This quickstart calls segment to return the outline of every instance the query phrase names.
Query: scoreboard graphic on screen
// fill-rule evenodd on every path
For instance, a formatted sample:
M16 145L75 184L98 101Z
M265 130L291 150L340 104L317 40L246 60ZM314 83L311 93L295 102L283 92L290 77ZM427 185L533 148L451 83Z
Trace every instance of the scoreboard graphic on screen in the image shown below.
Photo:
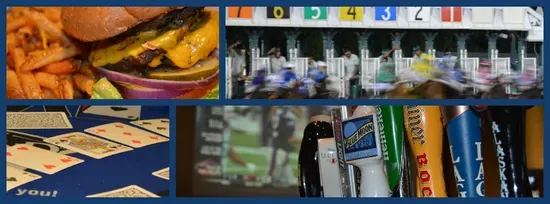
M272 7L227 7L226 26L289 27L343 28L374 28L397 29L462 29L485 30L506 30L527 31L533 28L529 20L529 15L536 15L529 13L529 7L407 7L384 6L376 7L354 7L350 6L332 7L292 7L276 6Z

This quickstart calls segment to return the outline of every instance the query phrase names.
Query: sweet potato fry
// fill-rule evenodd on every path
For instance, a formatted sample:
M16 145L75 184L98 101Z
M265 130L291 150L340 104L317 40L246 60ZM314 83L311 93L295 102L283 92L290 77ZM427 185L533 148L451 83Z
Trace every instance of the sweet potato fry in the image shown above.
M8 53L12 51L14 49L20 45L20 43L15 34L16 33L8 33L6 37L6 41L7 49Z
M7 81L6 79L7 86L6 93L8 98L13 99L26 99L26 95L20 83L16 73L12 70L7 70Z
M59 85L59 80L57 76L55 75L44 72L36 72L35 71L34 76L38 84L42 87L47 88L53 90L57 89Z
M78 72L92 78L95 81L99 80L100 76L95 72L94 73L94 68L92 67L90 63L86 62L82 62L82 63Z
M18 74L18 78L26 95L28 99L43 99L43 94L41 90L40 86L36 81L35 77L34 76L31 72L19 72L21 73L16 73Z
M72 60L65 60L65 61L50 63L52 64L48 64L42 68L40 70L47 73L59 75L62 74L71 74L78 71L78 67L74 65L71 61Z
M72 83L67 79L62 79L64 80L60 80L59 87L59 91L61 95L61 97L59 98L66 99L73 99L74 97L74 89Z
M77 73L73 75L73 78L78 88L86 93L91 96L93 91L93 86L95 82L91 77L81 74Z
M23 49L19 47L18 47L14 49L10 56L11 56L13 61L15 64L15 69L17 73L19 73L22 65L24 64L26 56L25 57L25 53Z
M7 21L6 26L6 33L14 32L20 28L25 26L28 25L28 21L27 18L23 17L19 17L21 18L14 19L10 21Z
M76 56L78 53L78 51L75 46L70 46L72 47L62 48L63 47L55 48L51 48L47 50L42 54L44 55L34 55L29 59L22 65L22 70L25 71L31 71L47 65L51 63L58 62L65 59ZM47 72L50 73L52 72Z
M57 26L49 20L48 19L43 13L36 11L31 10L27 11L24 11L25 16L27 16L30 21L39 28L47 32L52 38L57 39L61 41L65 47L74 46L70 40L63 32L60 27Z
M55 90L57 91L54 91L48 88L42 88L42 90L44 95L44 99L58 99L58 96L56 94L58 91L57 87Z
M32 26L28 25L23 27L18 30L17 29L16 35L17 39L21 41L29 41L30 39L33 35L33 30Z

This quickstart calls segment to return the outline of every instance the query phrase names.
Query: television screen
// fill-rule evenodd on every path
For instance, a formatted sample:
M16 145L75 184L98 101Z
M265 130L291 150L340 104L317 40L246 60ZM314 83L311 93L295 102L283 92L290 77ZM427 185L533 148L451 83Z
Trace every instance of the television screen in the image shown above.
M225 186L225 190L221 192L208 192L208 196L243 196L243 192L253 194L248 196L277 196L288 197L299 196L298 187L297 168L298 154L304 128L308 123L311 116L322 114L329 115L330 107L280 106L216 106L214 107L197 107L197 112L194 161L194 192L210 191L216 187Z

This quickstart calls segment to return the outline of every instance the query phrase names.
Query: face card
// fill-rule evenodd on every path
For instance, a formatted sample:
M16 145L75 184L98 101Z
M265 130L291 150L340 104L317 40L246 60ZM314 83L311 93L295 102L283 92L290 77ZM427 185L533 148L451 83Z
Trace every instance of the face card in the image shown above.
M144 189L136 185L132 185L126 187L106 192L87 196L85 197L89 198L141 198L159 198L159 196Z
M31 173L25 171L11 166L7 166L6 174L7 176L6 181L7 191L5 192L9 191L14 188L41 178L39 175Z
M85 134L85 133L74 132L70 133L61 135L46 139L44 141L79 153L89 156L96 159L101 159L113 155L133 150L132 148L116 143L105 140Z
M168 141L168 139L157 134L153 133L128 125L121 123L116 122L86 129L85 132L91 133L123 144L136 148L138 148L153 144L164 142Z
M152 173L153 175L163 179L169 180L170 174L169 167L167 168L165 168Z
M89 114L103 116L118 118L120 118L130 120L137 120L140 118L141 110L141 106L81 106L81 110L80 111L85 114Z
M130 122L135 125L136 125L153 132L160 134L164 136L169 137L169 119L152 119L148 120L142 120Z
M6 112L7 117L6 120L7 125L6 129L71 129L73 128L66 115L64 112Z
M84 162L84 160L69 156L52 152L31 146L27 145L15 145L7 148L7 162L24 167L32 169L48 174L54 174L62 170Z

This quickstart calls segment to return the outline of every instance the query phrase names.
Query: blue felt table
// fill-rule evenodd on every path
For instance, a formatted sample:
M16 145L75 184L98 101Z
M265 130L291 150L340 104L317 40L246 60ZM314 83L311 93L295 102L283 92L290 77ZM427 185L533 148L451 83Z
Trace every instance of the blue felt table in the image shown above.
M96 159L77 153L70 154L73 156L85 160L85 162L63 170L53 175L49 175L32 170L26 170L42 176L42 178L15 188L7 193L8 196L37 196L49 194L50 197L80 197L112 190L132 185L137 185L145 189L154 193L165 192L169 191L169 181L152 175L153 172L164 168L169 167L169 142L155 144L140 148L136 148L132 151L126 152L100 159ZM38 130L14 130L16 131L41 136L47 138L62 134L73 132L84 132L84 129L99 125L110 123L115 121L79 118L74 116L78 108L77 106L69 106L72 117L68 117L74 129ZM161 106L142 106L141 111L141 120L163 118L169 118L169 108ZM43 106L34 106L24 111L27 112L45 111ZM120 120L119 122L129 124L129 121ZM37 191L39 195L34 195Z

